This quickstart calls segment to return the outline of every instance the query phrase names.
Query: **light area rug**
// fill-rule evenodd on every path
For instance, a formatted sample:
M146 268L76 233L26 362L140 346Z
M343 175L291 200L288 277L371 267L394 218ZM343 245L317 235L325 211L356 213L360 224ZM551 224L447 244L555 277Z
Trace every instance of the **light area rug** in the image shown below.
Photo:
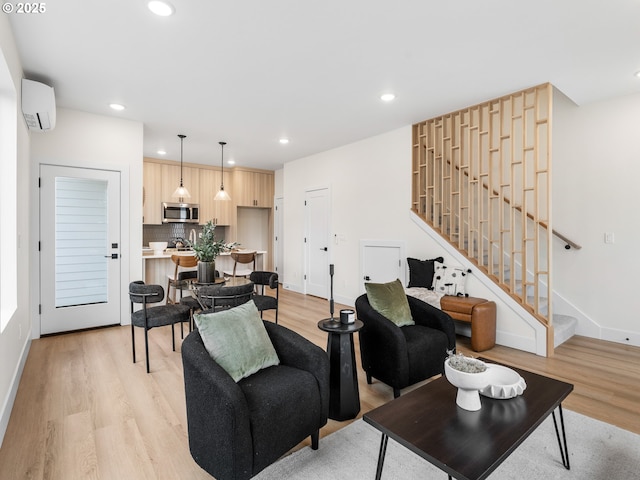
M564 416L571 469L567 470L563 467L551 415L487 478L491 480L567 479L594 480L640 479L640 436L616 427L564 409ZM381 433L361 420L357 420L348 426L320 440L319 450L314 451L308 446L283 458L260 473L255 479L260 480L290 479L299 480L354 479L374 479L375 476ZM447 479L445 473L390 439L388 444L382 476L382 480Z

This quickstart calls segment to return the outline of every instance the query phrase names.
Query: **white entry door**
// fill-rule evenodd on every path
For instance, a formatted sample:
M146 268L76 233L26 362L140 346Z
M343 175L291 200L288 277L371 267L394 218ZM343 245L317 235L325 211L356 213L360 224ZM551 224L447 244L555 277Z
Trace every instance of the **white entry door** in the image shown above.
M370 282L375 283L385 283L400 279L403 285L405 284L405 269L404 252L405 250L403 242L387 241L369 241L363 240L361 243L361 262L363 283L360 291L364 294L364 283Z
M329 297L329 196L328 188L307 191L305 195L305 210L306 226L305 247L306 271L305 293L323 298Z
M40 196L40 279L41 335L120 323L120 172L48 165L42 165L40 172L41 181Z

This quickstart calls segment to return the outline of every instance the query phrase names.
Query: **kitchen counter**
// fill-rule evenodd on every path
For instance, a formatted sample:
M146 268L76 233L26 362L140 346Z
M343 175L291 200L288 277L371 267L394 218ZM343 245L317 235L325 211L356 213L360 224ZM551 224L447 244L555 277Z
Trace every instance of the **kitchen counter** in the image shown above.
M143 256L143 260L152 259L161 259L168 258L170 259L172 255L193 255L193 250L178 250L166 249L162 254L156 255L152 249L143 248L142 251ZM218 255L218 257L230 257L230 252L225 252ZM256 251L257 256L265 255L268 251Z
M186 250L166 250L161 254L157 255L150 249L143 248L143 280L148 284L158 284L166 288L168 281L168 275L173 276L175 269L175 265L171 259L171 255L193 255L192 251ZM233 270L233 261L229 252L219 254L215 261L217 269L221 275L224 270ZM263 270L267 251L256 251L256 270ZM194 268L184 270L196 270Z

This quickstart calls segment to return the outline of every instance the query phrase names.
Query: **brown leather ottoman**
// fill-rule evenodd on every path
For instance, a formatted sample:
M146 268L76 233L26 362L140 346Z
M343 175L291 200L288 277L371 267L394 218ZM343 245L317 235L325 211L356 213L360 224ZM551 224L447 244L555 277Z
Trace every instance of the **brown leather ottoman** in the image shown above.
M495 345L496 333L496 306L495 302L480 298L470 297L452 296L446 295L440 299L441 309L447 313L455 320L466 322L471 324L471 346L474 351L478 352L490 349Z

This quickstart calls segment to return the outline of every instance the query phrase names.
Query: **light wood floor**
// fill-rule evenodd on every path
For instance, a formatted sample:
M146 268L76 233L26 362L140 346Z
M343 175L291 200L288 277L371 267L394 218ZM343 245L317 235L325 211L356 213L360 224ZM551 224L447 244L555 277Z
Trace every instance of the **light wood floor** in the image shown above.
M125 326L54 336L33 341L0 455L0 480L38 479L56 480L93 479L211 479L191 458L188 448L179 334L176 353L171 350L170 328L164 327L150 331L151 374L146 374L142 355L134 365L131 360L130 327ZM576 389L563 404L567 408L640 434L640 348L576 337L559 348L553 358L544 358L502 347L481 354L486 358L507 363L573 383ZM328 316L328 301L281 290L279 322L325 348L327 335L316 327L317 321ZM358 371L362 413L392 400L391 388L377 382L367 386L362 370ZM330 420L322 432L323 437L349 424ZM136 329L138 352L143 352L143 338L141 329ZM458 338L458 350L468 351L468 339ZM336 304L336 311L344 307Z

